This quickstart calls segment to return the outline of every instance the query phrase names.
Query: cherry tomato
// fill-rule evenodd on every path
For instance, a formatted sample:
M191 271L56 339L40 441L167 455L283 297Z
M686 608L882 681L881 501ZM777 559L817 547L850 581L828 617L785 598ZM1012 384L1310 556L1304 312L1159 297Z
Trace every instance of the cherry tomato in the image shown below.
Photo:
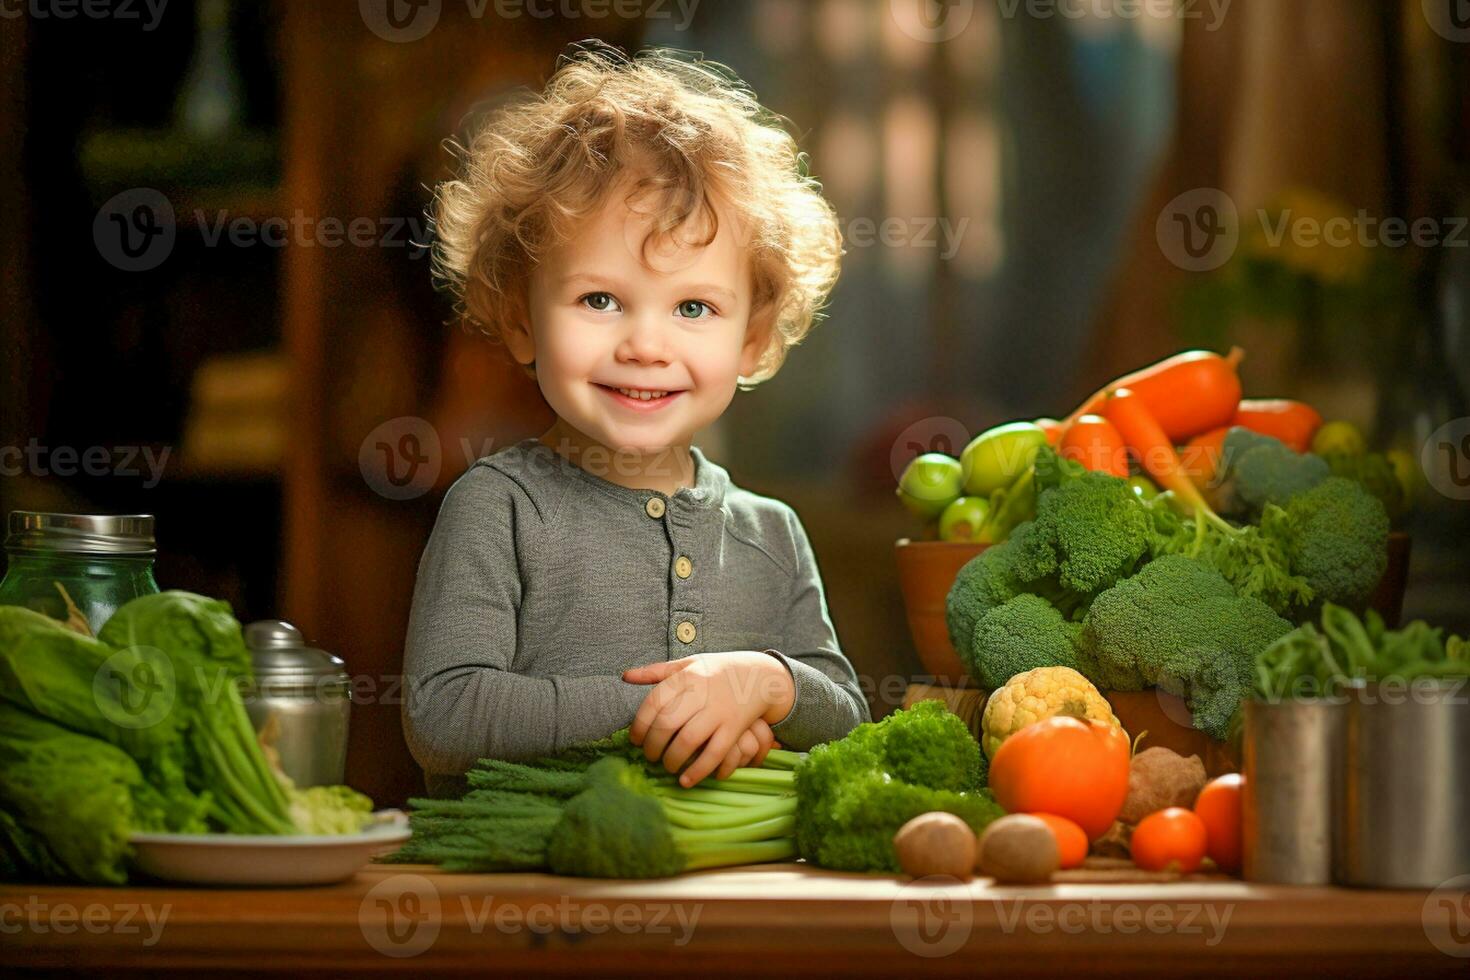
M1235 773L1222 776L1208 783L1201 791L1195 804L1194 811L1204 824L1207 832L1207 854L1224 873L1239 873L1242 861L1242 798L1243 778L1241 774Z
M1045 813L1031 813L1031 815L1045 822L1057 841L1060 860L1059 868L1066 869L1081 867L1088 853L1088 840L1086 834L1078 824L1067 818Z
M1203 821L1192 811L1179 807L1171 807L1146 816L1137 826L1132 835L1130 847L1134 863L1142 869L1155 871L1170 870L1186 873L1194 872L1203 860L1207 845L1207 832Z

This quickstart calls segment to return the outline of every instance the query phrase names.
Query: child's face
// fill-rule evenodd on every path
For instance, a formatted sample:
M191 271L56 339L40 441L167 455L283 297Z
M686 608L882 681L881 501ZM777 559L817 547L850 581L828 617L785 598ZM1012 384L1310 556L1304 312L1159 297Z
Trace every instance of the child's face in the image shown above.
M512 352L522 364L534 361L538 383L552 409L567 424L598 443L618 451L647 452L689 445L695 433L719 418L734 396L738 377L754 374L767 337L751 323L752 282L749 261L734 214L720 206L718 235L706 246L686 245L708 236L697 215L670 236L651 241L645 256L641 249L651 227L652 199L625 201L631 184L625 181L566 243L546 253L529 278L529 332L507 338ZM668 392L663 398L636 402L615 391L618 387Z

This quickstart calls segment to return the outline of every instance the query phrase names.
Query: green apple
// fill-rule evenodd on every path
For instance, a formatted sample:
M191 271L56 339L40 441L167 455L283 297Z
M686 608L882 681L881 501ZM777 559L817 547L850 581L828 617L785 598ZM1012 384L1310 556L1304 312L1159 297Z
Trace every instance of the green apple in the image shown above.
M1155 498L1159 492L1157 487L1148 477L1141 475L1133 475L1128 478L1127 482L1135 494L1141 499L1146 501Z
M916 457L908 464L900 478L896 494L909 511L922 520L928 521L937 518L962 492L962 469L959 461L943 453L927 453Z
M976 540L981 527L989 510L989 501L983 497L969 496L961 496L949 504L939 516L939 538L944 541L962 541L967 542Z
M964 493L987 498L997 490L1007 487L1023 472L1033 464L1038 449L1047 443L1045 431L1033 422L1019 421L995 427L977 436L963 450L960 461L964 476Z
M1340 454L1347 455L1361 455L1367 451L1366 442L1360 430L1349 421L1333 421L1322 425L1317 431L1312 440L1311 451L1318 455Z

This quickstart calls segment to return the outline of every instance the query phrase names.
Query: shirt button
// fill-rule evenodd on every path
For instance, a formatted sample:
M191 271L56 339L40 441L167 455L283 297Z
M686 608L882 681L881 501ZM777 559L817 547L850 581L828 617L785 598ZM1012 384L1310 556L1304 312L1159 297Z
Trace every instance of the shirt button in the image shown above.
M682 643L689 644L694 641L696 634L696 628L690 621L681 621L676 628L676 636Z
M692 561L686 556L681 556L676 559L674 568L676 575L683 580L689 578L692 573Z
M645 506L646 513L652 518L657 519L662 517L665 512L665 505L663 500L658 497L651 497L647 502Z

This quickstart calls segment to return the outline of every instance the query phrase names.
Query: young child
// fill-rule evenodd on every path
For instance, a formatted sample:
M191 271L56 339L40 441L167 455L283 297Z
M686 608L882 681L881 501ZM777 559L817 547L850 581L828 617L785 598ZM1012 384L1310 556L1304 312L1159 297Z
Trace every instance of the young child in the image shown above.
M440 187L436 219L439 270L455 285L466 315L531 372L558 419L548 432L480 459L449 489L420 564L405 652L407 740L435 795L457 792L475 759L536 757L631 726L632 740L688 785L761 759L775 741L800 750L843 735L870 716L854 672L837 643L810 543L795 512L782 502L741 489L691 441L726 410L736 391L769 378L810 329L836 277L842 248L837 221L783 126L725 69L660 50L630 58L613 49L580 46L563 60L540 96L499 110L467 148L462 176Z

